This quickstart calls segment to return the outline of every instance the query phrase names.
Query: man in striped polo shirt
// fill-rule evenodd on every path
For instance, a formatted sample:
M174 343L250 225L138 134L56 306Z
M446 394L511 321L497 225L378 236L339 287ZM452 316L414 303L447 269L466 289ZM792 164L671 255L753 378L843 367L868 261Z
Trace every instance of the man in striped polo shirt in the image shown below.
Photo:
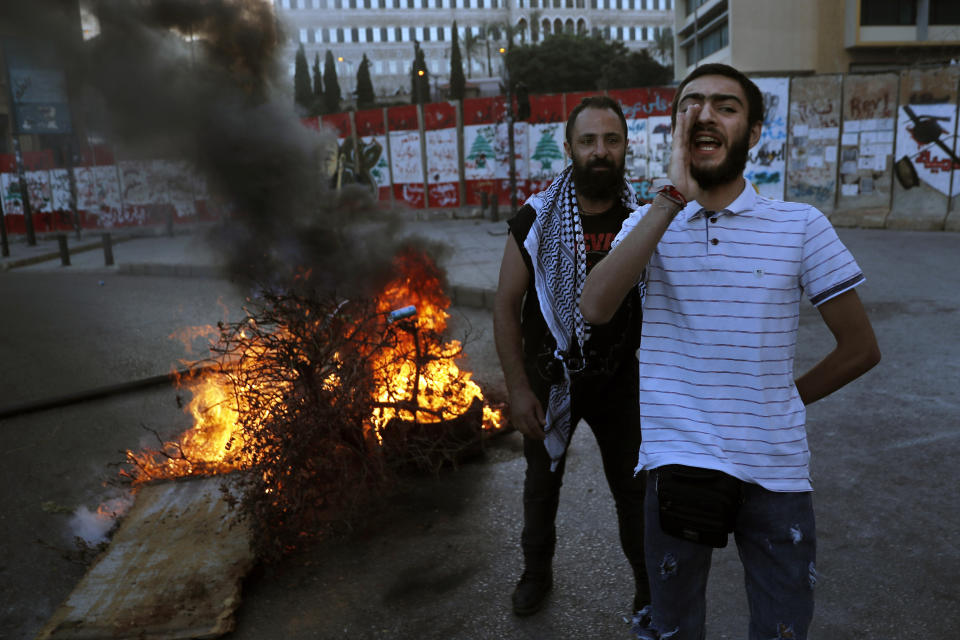
M588 275L581 298L582 315L590 323L604 323L625 294L639 283L644 298L642 340L638 353L643 437L636 470L650 470L646 499L646 560L650 568L651 606L636 619L638 638L696 640L704 638L705 590L712 549L724 545L732 530L744 568L750 612L749 639L806 638L813 611L815 572L815 536L804 406L835 391L873 367L881 359L873 330L855 289L865 278L823 214L810 205L762 198L743 176L748 150L759 141L763 117L762 93L745 75L727 65L707 64L697 68L679 86L673 104L673 147L668 174L672 183L626 220L612 250ZM793 363L802 292L815 305L836 340L836 348L809 371L794 380Z

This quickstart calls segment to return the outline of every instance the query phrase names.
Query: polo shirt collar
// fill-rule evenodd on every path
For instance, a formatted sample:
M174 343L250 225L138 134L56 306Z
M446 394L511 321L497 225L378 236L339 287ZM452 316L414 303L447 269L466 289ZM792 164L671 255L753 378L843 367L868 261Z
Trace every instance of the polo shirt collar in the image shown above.
M743 189L736 199L727 206L721 213L733 215L739 214L754 209L758 194L750 181L745 179ZM688 203L682 212L686 222L689 223L699 217L704 216L707 211L701 204L695 200Z

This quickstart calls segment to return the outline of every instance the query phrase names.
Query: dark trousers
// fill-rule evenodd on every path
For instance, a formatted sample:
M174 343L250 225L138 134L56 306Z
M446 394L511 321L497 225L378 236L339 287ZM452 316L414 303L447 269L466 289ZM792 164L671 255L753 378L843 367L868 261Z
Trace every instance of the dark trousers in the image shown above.
M637 589L644 595L648 594L647 577L644 556L644 509L645 475L634 475L641 438L638 392L637 365L631 361L623 365L615 375L574 382L571 423L573 430L581 419L586 420L593 432L601 454L606 478L615 502L621 546L633 569ZM524 521L521 543L527 570L543 570L550 566L555 549L556 539L555 521L565 466L565 456L554 471L550 470L550 460L542 441L524 437L524 453L527 464L523 493ZM537 390L546 411L546 387Z

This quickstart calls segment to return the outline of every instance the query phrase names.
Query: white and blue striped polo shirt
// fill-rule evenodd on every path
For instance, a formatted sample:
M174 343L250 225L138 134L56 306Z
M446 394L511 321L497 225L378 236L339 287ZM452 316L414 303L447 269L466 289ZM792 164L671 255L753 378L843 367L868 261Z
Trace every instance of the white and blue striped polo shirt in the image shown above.
M802 291L815 306L864 282L863 274L825 216L811 205L761 198L750 185L723 212L711 213L694 201L676 215L651 258L641 288L645 289L642 344L637 352L640 370L640 398L643 437L637 471L675 463L716 469L774 491L811 491L804 407L794 383L794 357ZM649 205L634 212L624 223L615 247L646 213Z

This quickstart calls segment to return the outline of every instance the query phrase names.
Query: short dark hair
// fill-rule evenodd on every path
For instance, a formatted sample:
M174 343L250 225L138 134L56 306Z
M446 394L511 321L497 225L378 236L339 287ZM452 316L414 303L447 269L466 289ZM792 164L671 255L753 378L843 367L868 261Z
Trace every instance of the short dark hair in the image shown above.
M685 77L678 87L671 106L671 128L675 127L677 110L683 89L688 83L697 78L707 75L720 75L736 80L741 86L747 99L748 115L748 128L758 122L762 124L764 117L764 105L762 93L755 83L740 71L728 65L720 63L708 63L695 68Z
M572 145L572 135L575 121L581 112L588 108L610 110L614 112L618 117L623 128L624 138L627 139L627 127L626 120L621 107L617 101L607 96L599 95L583 98L579 104L573 109L568 118L565 131L567 144Z

